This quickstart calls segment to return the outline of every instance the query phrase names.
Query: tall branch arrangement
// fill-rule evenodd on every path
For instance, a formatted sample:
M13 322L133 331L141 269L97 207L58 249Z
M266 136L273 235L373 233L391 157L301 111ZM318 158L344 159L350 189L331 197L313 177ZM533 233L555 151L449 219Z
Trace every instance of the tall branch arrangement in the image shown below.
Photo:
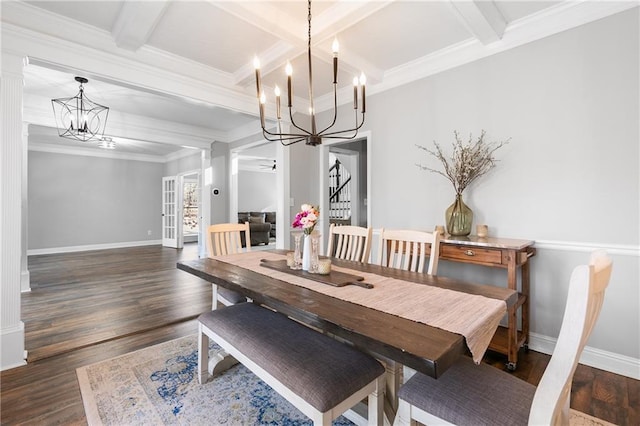
M475 142L471 134L467 143L462 141L457 131L454 131L455 141L451 157L447 156L440 145L434 141L435 149L431 149L421 145L415 145L439 160L442 164L444 170L440 170L419 164L415 164L421 169L439 174L448 179L453 185L457 195L461 195L465 188L478 178L484 175L494 167L497 161L494 156L495 151L507 144L510 140L495 142L485 142L484 138L486 133L483 129L480 135Z

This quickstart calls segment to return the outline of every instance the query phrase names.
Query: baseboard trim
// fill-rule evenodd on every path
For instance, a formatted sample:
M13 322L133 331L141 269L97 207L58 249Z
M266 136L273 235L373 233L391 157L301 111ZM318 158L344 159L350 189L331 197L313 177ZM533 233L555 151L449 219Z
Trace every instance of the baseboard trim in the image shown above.
M0 330L0 354L0 369L2 371L26 365L26 362L24 346L25 337L24 323L21 321L14 326L4 328Z
M27 255L38 255L51 254L66 253L86 251L122 248L143 246L156 245L161 245L163 240L149 240L147 241L142 241L122 242L116 243L98 244L78 246L73 246L38 249L31 249L27 251Z
M585 365L628 377L636 380L640 380L640 359L630 357L586 346L580 359L580 363ZM530 332L529 339L529 348L535 351L551 355L555 347L557 339Z
M27 269L26 271L21 271L21 292L29 292L31 291L30 284L30 273Z

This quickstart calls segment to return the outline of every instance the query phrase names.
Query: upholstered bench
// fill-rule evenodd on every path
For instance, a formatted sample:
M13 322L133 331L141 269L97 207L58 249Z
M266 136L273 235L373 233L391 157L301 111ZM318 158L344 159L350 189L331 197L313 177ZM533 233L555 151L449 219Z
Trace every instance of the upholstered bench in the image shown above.
M382 425L384 374L385 370L379 362L369 355L294 321L283 315L252 303L241 303L202 314L199 318L199 348L198 367L200 384L208 380L208 338L212 339L318 425L326 425L368 396L368 424Z

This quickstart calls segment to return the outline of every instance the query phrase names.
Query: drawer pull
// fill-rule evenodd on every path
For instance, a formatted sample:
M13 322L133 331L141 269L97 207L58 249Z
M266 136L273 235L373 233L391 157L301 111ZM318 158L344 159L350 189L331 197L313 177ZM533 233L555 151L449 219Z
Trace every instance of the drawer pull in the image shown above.
M466 250L465 253L468 256L475 256L475 253L471 250Z

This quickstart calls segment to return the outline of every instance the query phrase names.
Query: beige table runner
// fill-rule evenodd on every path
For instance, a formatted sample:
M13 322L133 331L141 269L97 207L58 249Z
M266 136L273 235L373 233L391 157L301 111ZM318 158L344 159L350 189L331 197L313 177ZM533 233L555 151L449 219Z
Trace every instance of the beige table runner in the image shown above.
M281 260L286 256L268 252L256 251L246 253L215 257L216 260L235 265L264 275L300 286L343 300L455 333L463 335L476 363L480 362L501 320L507 311L505 301L485 297L401 280L364 272L352 270L332 265L332 269L364 277L366 282L374 285L373 290L351 285L342 287L336 287L261 266L260 259Z

